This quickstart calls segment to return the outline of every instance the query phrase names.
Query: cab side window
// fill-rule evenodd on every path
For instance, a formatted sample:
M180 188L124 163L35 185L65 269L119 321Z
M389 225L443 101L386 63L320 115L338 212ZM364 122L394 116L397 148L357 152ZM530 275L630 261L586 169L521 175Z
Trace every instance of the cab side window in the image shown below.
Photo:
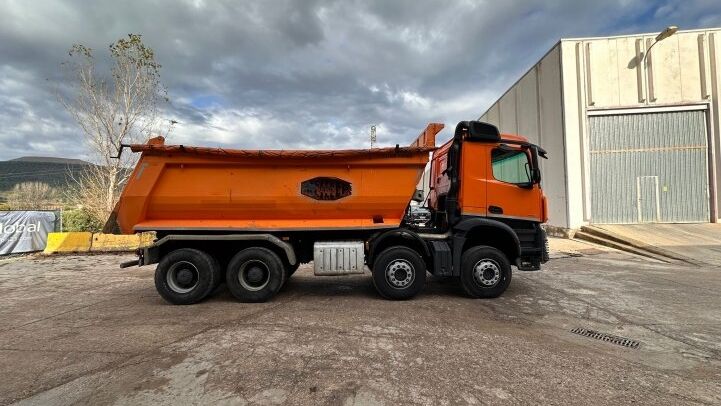
M531 182L530 173L530 165L527 154L523 151L519 150L505 150L498 148L492 150L492 163L493 177L497 180L508 183L517 184L525 184Z

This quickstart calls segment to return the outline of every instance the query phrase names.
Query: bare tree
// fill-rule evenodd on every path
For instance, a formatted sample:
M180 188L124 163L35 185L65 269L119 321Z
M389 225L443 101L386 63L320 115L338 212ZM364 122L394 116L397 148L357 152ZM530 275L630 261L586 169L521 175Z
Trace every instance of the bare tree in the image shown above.
M46 183L38 182L24 182L15 185L11 191L7 194L7 204L12 209L40 209L56 203L57 195L56 191Z
M69 77L74 93L72 98L60 96L60 101L81 127L90 155L91 163L78 175L72 176L73 184L67 196L71 202L81 206L100 221L105 221L114 208L124 184L138 157L133 154L124 154L117 158L120 144L143 142L153 134L168 135L172 126L164 126L166 131L161 131L161 121L158 116L160 105L168 101L166 90L160 81L160 65L155 59L154 52L142 42L140 35L129 34L127 38L121 38L109 46L110 62L109 75L97 71L102 64L97 61L92 49L84 45L76 44L69 50L70 59L61 65Z

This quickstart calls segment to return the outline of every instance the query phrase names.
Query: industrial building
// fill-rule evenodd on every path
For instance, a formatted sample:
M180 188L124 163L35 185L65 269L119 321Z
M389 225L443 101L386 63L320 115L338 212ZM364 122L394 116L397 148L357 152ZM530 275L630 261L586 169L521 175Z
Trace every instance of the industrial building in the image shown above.
M550 160L543 160L543 186L549 202L549 225L570 231L591 224L682 223L718 222L720 207L717 192L721 186L721 153L719 105L721 57L721 29L677 31L672 28L660 33L593 38L562 39L479 118L497 125L502 132L524 135L547 150Z

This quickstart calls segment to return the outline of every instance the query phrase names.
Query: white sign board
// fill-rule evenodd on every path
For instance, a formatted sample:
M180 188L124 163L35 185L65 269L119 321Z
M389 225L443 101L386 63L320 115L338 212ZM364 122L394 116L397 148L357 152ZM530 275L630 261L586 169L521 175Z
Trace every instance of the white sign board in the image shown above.
M43 250L46 245L48 233L54 231L56 216L55 212L41 211L0 211L0 255L38 251Z

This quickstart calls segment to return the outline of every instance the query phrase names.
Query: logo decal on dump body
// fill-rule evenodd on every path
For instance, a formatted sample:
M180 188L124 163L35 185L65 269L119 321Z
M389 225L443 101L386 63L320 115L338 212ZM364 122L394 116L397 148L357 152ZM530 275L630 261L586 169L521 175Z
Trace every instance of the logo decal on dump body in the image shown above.
M317 177L301 182L301 194L317 200L327 201L336 200L352 195L352 184L341 179L328 177Z

